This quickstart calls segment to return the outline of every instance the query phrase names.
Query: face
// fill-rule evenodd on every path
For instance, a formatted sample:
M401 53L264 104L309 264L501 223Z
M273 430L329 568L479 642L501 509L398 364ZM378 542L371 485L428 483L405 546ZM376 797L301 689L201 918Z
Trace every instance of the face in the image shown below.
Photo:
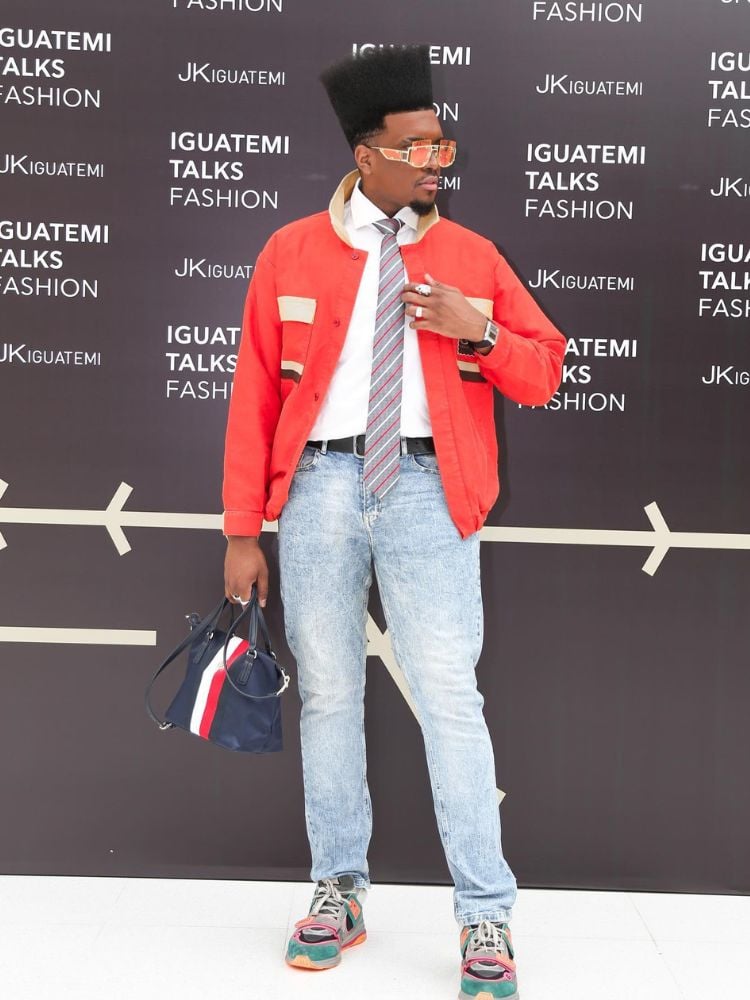
M437 182L441 171L435 154L425 168L416 168L404 161L387 160L379 150L360 144L354 150L355 161L362 177L361 186L365 195L390 217L403 207L408 205L421 215L427 214L434 204L437 192ZM441 126L434 111L430 109L389 114L384 117L384 130L367 140L372 145L406 150L413 140L428 139L435 143L443 137Z

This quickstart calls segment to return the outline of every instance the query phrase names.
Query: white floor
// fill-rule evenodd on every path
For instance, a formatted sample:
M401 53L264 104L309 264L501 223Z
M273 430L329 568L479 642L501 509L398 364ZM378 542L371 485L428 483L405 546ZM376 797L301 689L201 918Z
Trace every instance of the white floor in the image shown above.
M310 973L287 968L282 958L294 921L306 913L312 894L311 883L21 876L0 876L0 996L5 1000L163 1000L165 995L183 1000L334 1000L387 1000L406 997L455 1000L458 990L458 929L452 918L451 888L374 885L365 905L368 941L344 954L342 964L331 971ZM521 889L512 920L522 1000L749 1000L750 897Z

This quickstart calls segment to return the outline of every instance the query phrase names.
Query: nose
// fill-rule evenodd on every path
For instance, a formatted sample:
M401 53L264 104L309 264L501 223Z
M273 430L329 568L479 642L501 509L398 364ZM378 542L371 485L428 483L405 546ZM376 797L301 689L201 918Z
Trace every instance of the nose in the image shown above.
M439 177L441 170L439 163L437 150L432 150L430 156L426 165L422 168L424 172L423 178L437 176Z

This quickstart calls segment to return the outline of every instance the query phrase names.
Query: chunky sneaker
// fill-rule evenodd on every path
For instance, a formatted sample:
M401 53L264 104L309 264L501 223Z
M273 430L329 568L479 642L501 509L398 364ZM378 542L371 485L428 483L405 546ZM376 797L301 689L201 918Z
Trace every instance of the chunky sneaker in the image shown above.
M311 970L327 969L340 964L342 950L364 942L366 937L362 908L362 901L367 892L355 887L352 876L344 875L336 878L319 880L316 885L311 906L308 915L295 923L295 931L289 940L285 960L291 966Z
M477 925L464 926L461 932L460 943L462 958L459 1000L518 1000L516 969L511 933L507 923L483 920Z

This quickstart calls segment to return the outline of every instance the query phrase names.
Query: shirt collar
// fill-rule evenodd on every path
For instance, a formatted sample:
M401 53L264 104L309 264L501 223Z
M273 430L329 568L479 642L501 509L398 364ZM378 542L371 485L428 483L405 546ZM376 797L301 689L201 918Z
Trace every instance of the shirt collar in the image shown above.
M353 226L358 229L388 217L371 200L366 197L361 189L360 178L356 182L351 194L349 204ZM419 217L416 212L408 206L404 206L395 214L395 218L403 220L404 224L416 231Z
M350 222L349 215L350 196L355 184L361 178L358 169L352 169L341 178L329 202L328 213L331 226L334 232L342 242L348 246L353 246L349 234L348 226ZM414 242L419 242L431 227L441 221L437 206L434 202L432 208L427 215L418 217L417 227Z

